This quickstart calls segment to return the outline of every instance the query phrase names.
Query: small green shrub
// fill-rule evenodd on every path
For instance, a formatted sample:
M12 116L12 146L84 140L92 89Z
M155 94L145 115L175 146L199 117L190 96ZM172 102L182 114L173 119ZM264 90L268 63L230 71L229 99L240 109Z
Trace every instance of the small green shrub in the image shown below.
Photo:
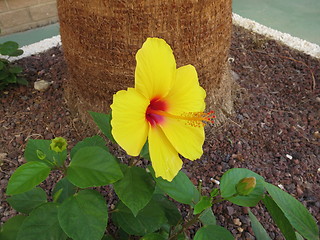
M19 47L18 43L12 41L8 41L1 44L0 45L0 54L3 56L0 56L0 90L4 89L8 85L12 83L16 83L24 85L28 84L27 80L21 77L20 75L22 71L22 68L11 63L8 59L11 57L18 56L23 54L23 50L19 49ZM8 56L5 59L4 56Z

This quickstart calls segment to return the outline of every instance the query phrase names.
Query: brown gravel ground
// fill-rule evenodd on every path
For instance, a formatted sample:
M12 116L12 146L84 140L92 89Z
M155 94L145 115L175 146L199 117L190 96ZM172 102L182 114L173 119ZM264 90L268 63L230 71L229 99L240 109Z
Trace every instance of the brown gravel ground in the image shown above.
M239 86L235 91L235 114L229 118L227 122L209 135L204 146L204 156L195 162L185 161L184 169L196 185L201 179L205 192L215 187L214 180L219 180L223 173L232 167L241 167L250 169L263 176L268 181L276 185L282 184L284 189L303 203L319 223L320 219L320 75L320 61L260 36L238 27L234 27L232 44L230 54L230 60L234 76ZM29 57L16 62L25 68L25 76L31 84L27 87L23 86L13 86L0 94L0 224L17 213L6 203L5 190L9 177L18 166L24 162L23 153L27 140L31 138L51 139L57 136L62 136L68 139L70 147L84 138L91 135L88 129L84 128L78 117L71 114L63 98L63 82L66 78L66 69L61 47L56 47L42 54ZM213 208L219 224L228 228L237 239L254 239L247 213L247 209L223 202ZM258 206L251 209L267 230L272 239L283 239L262 206ZM40 79L54 82L46 92L39 92L33 89L33 81ZM54 173L43 185L49 194L56 177ZM113 194L107 189L102 189L103 194L111 197L108 203L114 202ZM115 154L124 154L117 147L109 145ZM190 229L191 236L195 230Z

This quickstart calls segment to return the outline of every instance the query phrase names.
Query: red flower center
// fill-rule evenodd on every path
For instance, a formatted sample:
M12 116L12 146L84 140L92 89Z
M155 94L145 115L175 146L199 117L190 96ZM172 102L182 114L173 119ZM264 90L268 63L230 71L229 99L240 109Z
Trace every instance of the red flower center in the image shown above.
M150 126L154 126L163 122L164 120L164 116L162 116L155 113L158 111L166 111L167 109L167 103L159 98L160 97L154 97L150 102L149 106L147 108L146 113L146 117L147 121L152 125Z

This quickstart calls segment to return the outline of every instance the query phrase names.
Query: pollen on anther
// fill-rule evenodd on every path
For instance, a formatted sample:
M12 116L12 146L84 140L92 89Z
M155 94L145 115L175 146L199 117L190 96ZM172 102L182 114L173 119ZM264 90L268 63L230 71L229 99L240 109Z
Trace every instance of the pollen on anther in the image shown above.
M183 113L181 116L182 119L186 120L186 124L191 126L194 127L202 127L206 125L206 123L213 123L214 121L215 116L211 115L215 112L213 111L211 111L207 113L203 112L193 112Z

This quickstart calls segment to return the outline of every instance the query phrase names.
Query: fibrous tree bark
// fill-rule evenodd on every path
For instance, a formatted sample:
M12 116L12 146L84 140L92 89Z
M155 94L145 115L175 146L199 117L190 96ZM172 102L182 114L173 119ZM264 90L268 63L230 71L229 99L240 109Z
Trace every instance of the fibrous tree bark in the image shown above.
M208 110L215 110L218 119L222 119L222 112L232 112L231 90L232 86L227 60L231 37L232 19L231 0L130 0L57 0L60 23L60 29L63 49L68 68L68 78L65 85L65 95L70 107L80 113L83 120L87 120L87 111L108 112L112 99L113 94L119 90L134 86L135 54L147 37L157 37L165 39L172 48L177 62L177 67L189 64L196 66L200 83L207 92L206 102Z

